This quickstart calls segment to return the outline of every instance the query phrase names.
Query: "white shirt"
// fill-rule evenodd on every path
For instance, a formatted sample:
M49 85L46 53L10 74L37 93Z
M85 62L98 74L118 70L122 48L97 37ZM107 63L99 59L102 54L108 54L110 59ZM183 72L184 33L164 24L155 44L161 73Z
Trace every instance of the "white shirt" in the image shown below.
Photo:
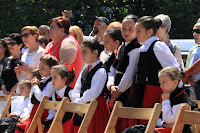
M163 68L164 68L168 66L174 66L178 68L180 68L180 66L173 54L171 52L168 46L163 42L157 41L154 45L153 50L155 54L156 57ZM140 52L146 52L149 48L152 43L156 40L158 40L158 37L154 36L150 38L149 39L142 43L143 44L140 48Z
M129 88L130 88L133 82L133 78L135 75L137 69L137 65L139 58L140 53L139 48L136 48L132 50L128 53L129 59L129 64L126 69L125 73L124 73L122 78L118 86L119 88L119 90L118 91L123 93L124 92ZM111 66L110 71L111 72L107 74L110 76L108 78L107 86L109 89L110 85L114 85L115 77L116 73L120 73L120 72L116 70L113 66ZM125 45L126 46L131 42L125 42L124 46Z
M42 92L38 85L36 85L32 86L31 92L30 95L32 97L33 92L37 100L41 102L44 96L46 96L50 97L54 94L56 90L53 85L51 81L47 83L47 84L43 89L43 90ZM52 77L50 76L46 77L44 77L40 82L44 83L48 80L50 80L48 79Z
M173 125L179 112L180 108L182 104L186 104L184 103L182 103L175 105L172 107L171 106L170 100L166 100L162 101L162 120L160 117L157 122L157 126L162 127L163 122L164 122L172 128Z
M67 86L66 86L61 89L60 90L56 89L56 92L59 97L62 98L64 97L65 89L66 91ZM48 115L47 119L49 120L53 119L57 111L55 110L50 110L48 111ZM54 94L52 96L52 101L56 101L55 96L55 91Z
M80 97L81 87L82 86L81 81L82 71L80 74L77 80L74 88L70 94L70 98L72 101L73 102L75 101L77 103L86 103L92 100L94 100L99 97L99 96L102 92L106 82L107 76L106 70L103 68L99 68L94 75L91 82L91 87L89 88L84 92L82 97ZM92 69L98 64L102 61L99 60L98 61L91 64L89 65L92 65Z
M28 68L32 69L36 69L38 67L39 61L41 57L43 54L44 50L43 48L39 46L39 49L37 51L29 53L29 51L24 52L24 53L21 58L21 59L25 64ZM20 82L21 80L29 78L31 74L25 71L22 71L21 74L20 78L18 80L20 84ZM17 92L19 95L20 91L19 84L18 85L18 86L16 90L16 94Z
M29 117L29 113L26 113L25 109L26 110L27 107L28 109L28 103L30 100L29 96L27 99L26 97L22 103L20 103L20 105L16 107L13 113L16 113L19 118L22 114L27 116L28 117Z

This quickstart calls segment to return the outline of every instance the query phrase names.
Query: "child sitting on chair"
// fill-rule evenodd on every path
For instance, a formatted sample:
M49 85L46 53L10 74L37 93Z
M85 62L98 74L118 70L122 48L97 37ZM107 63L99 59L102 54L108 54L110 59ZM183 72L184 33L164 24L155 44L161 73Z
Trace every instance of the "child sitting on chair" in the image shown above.
M7 132L9 133L14 132L14 129L17 123L22 123L28 119L29 115L28 103L30 99L29 98L29 94L31 90L31 81L29 80L22 80L20 83L20 95L23 96L24 96L24 101L19 105L21 106L17 106L14 112L10 113L9 117L8 118L4 118L0 119L0 131L3 132L7 129Z
M180 81L184 78L184 72L181 71L177 68L172 66L168 66L161 70L158 74L159 79L160 83L160 86L163 91L159 100L160 103L162 103L162 112L157 122L157 127L161 127L155 129L156 131L154 132L163 133L171 133L172 128L176 119L181 106L184 103L188 103L191 108L191 110L198 106L197 105L197 104L191 101L188 96L185 92L184 88L179 88L178 85ZM142 125L141 126L135 125L137 126L133 126L125 130L123 133L141 133L145 131L145 125L142 132L141 129ZM189 125L185 125L184 130L183 128L183 133L190 133L191 131Z

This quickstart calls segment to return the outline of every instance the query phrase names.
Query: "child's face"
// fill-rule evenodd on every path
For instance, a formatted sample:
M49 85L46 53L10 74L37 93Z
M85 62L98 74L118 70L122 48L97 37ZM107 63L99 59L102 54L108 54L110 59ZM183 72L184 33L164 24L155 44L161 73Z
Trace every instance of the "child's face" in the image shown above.
M159 76L160 86L164 93L165 92L169 92L170 93L174 91L178 84L178 80L172 80L169 76L165 75L161 75Z
M29 87L25 84L20 84L20 95L23 96L28 97L31 90L32 89L28 88Z
M104 48L105 48L107 52L112 52L118 47L119 43L119 41L118 40L114 41L110 36L109 34L105 33L103 37L104 44Z
M125 19L124 19L122 23L122 35L126 42L132 41L135 37L135 29L134 31L135 22L133 20Z
M66 76L65 78L60 78L62 77L58 74L59 73L55 71L51 71L52 81L52 85L53 83L54 88L61 89L65 86L67 80Z
M39 72L41 76L42 77L46 77L51 75L51 67L50 67L44 62L39 62Z
M152 35L151 30L152 32L152 29L146 30L143 26L142 24L138 23L136 23L135 28L136 32L136 36L138 40L139 43L142 43L149 39Z
M84 62L88 64L91 63L95 62L97 57L98 57L98 51L97 50L93 51L89 48L85 46L81 46L81 51L82 57Z

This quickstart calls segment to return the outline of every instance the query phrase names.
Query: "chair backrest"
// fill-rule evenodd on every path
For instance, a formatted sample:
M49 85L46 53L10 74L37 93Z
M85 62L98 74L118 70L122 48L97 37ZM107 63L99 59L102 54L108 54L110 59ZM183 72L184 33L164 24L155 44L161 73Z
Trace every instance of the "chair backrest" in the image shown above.
M145 131L145 133L153 133L157 122L161 112L161 108L162 108L160 103L156 103L154 106L154 108L139 108L127 107L123 107L122 103L118 101L115 104L110 117L104 133L114 133L116 132L115 127L116 123L119 117L120 118L137 119L145 120L149 120L147 127Z
M0 119L6 117L10 116L9 115L9 109L11 105L11 97L14 96L14 93L9 94L11 95L0 96L0 101L7 101L7 102L2 113L0 117Z
M38 131L39 133L43 133L41 119L41 117L45 109L56 110L57 110L57 112L59 111L64 102L69 101L69 99L65 97L61 99L63 100L59 101L53 101L47 100L50 98L46 96L44 96L35 114L33 119L27 132L28 133L34 133L36 128L38 127ZM60 130L59 128L55 130L57 130L57 132L62 133L58 131ZM62 125L62 119L61 121L61 127Z
M188 104L183 104L185 105L182 105L179 112L173 127L172 129L172 133L182 133L182 131L184 127L185 124L195 125L199 127L200 125L200 112L198 111L190 111L190 108ZM196 129L192 132L196 133L199 133L199 129Z
M95 111L98 103L97 102L96 100L92 100L89 104L82 104L67 102L68 101L63 102L63 104L61 108L56 114L56 116L55 116L51 126L49 130L49 133L54 133L59 131L58 130L58 129L63 130L62 125L62 120L65 113L66 112L72 112L76 113L85 114L84 118L82 122L78 131L78 133L87 133L87 130L91 121ZM63 133L63 131L61 131L58 133Z

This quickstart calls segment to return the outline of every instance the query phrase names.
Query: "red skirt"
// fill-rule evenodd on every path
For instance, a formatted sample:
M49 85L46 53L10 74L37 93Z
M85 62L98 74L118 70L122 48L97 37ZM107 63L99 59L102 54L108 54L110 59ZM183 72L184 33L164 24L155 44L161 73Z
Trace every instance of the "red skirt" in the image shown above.
M97 107L90 124L88 128L88 133L104 133L104 131L105 129L110 116L110 112L107 101L106 100L103 96L101 96L96 99L98 103ZM71 120L70 122L70 126L68 132L64 132L67 133L77 133L79 128L79 126L74 126L73 121L74 115L73 115Z
M172 129L173 128L155 128L156 131L160 133L171 133Z
M17 126L18 126L22 129L25 130L25 133L27 132L30 125L36 112L39 105L40 104L34 104L34 105L31 111L30 116L28 120L22 124L18 125L18 123ZM44 122L46 119L48 115L48 110L45 109L41 117L41 122ZM37 130L36 129L35 133L39 132Z
M146 84L146 85L143 101L143 108L150 108L154 107L154 105L158 100L163 92L161 88L159 87L161 86L155 85L150 85ZM140 124L147 124L148 122L148 120L140 120Z

